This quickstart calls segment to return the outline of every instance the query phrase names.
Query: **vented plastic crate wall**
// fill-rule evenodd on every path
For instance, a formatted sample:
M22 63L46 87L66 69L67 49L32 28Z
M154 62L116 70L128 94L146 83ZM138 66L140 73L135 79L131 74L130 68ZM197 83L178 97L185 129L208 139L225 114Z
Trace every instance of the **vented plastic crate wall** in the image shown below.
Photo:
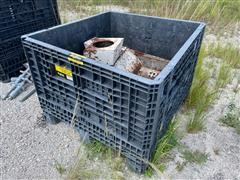
M11 76L18 76L19 70L23 68L23 65L26 61L23 50L20 36L29 33L43 29L56 25L60 23L57 5L57 1L55 0L0 0L0 63L0 81L7 81Z
M0 10L0 42L10 38L18 36L48 27L52 25L56 25L60 22L56 0L19 0L15 1L7 0L5 4L1 5Z
M70 123L76 106L75 124L81 133L85 132L90 139L94 139L114 148L119 149L128 159L131 166L138 172L142 172L147 167L142 159L150 159L156 145L157 139L163 135L170 121L189 92L205 26L203 23L160 18L123 13L108 12L68 24L59 26L28 35L23 36L22 40L42 108L47 119L55 121L61 120ZM85 41L94 37L124 37L124 46L143 52L171 60L169 62L156 78L152 80L130 73L82 56Z
M19 70L23 68L23 63L26 62L21 42L21 40L19 37L15 37L8 40L4 41L4 43L0 43L0 81L5 81L9 79L9 78L13 76L17 76L19 74Z
M16 25L21 24L27 22L32 22L35 20L43 20L48 21L48 17L53 17L57 23L60 21L58 12L57 1L55 0L14 0L16 1L8 0L1 0L0 3L0 30L5 29L12 27L13 29ZM1 33L1 37L3 36Z

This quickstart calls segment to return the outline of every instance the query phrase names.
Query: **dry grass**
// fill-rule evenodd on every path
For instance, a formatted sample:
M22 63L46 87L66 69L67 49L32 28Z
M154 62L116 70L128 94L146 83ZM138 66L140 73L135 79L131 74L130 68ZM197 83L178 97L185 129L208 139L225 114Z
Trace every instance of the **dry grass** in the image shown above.
M83 179L89 179L100 178L102 175L100 170L99 167L94 167L92 164L92 162L89 162L89 153L85 148L81 147L80 147L75 161L73 165L68 170L66 175L66 179L72 180Z
M101 12L113 9L113 7L119 6L122 8L128 8L130 12L139 13L149 15L190 20L194 20L203 21L208 23L209 30L219 33L227 29L240 20L240 5L240 1L218 0L207 1L205 0L195 0L191 1L187 0L150 0L140 0L142 1L134 0L94 0L67 0L69 1L62 0L58 0L59 5L62 19L63 22L68 22L70 19L74 20ZM69 19L68 15L73 17ZM65 13L68 13L67 17Z
M110 176L112 180L113 179L119 180L124 179L125 161L120 155L120 152L115 151L101 143L97 141L94 141L90 143L82 146L79 150L76 161L73 165L68 171L67 175L67 179L108 179ZM105 168L110 168L108 172L107 170L105 174L102 170ZM105 165L107 167L101 167Z

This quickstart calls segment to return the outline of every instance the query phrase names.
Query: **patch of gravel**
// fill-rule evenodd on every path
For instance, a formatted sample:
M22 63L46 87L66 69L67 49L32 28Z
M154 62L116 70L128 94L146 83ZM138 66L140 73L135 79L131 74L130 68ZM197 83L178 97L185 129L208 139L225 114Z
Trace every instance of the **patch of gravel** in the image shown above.
M222 117L226 111L229 103L234 103L236 107L240 108L240 95L239 90L236 94L232 90L236 88L235 79L232 84L227 85L227 87L223 89L220 95L218 100L214 103L207 113L205 119L205 123L206 129L202 132L195 134L186 134L181 141L185 146L192 150L198 150L204 152L208 154L208 158L207 162L201 165L196 164L192 163L188 163L184 169L180 172L176 170L176 166L177 162L183 162L184 160L180 152L175 149L173 152L175 159L167 163L167 169L165 173L170 175L171 178L176 179L180 178L181 179L235 179L240 179L240 135L236 133L234 129L223 125L218 121L220 117ZM219 153L215 153L216 150Z
M0 174L1 179L31 179L35 178L40 179L58 179L60 177L54 166L56 162L60 163L67 166L73 161L80 144L80 138L78 133L64 123L60 123L56 125L45 124L42 120L42 112L36 94L35 94L23 103L18 102L18 100L12 100L0 101L0 163L1 167ZM0 83L1 88L0 93L2 94L6 93L9 88L9 84L4 84Z
M126 7L115 5L98 5L100 6L96 6L96 10L99 12L111 11L120 12L128 12L130 11L128 7Z
M73 21L81 19L81 18L89 16L95 14L109 11L120 12L128 12L130 11L129 8L121 6L115 5L100 5L96 6L84 6L78 7L78 9L77 11L73 11L69 10L64 7L60 12L61 19L62 19L64 23ZM79 13L80 12L82 13Z

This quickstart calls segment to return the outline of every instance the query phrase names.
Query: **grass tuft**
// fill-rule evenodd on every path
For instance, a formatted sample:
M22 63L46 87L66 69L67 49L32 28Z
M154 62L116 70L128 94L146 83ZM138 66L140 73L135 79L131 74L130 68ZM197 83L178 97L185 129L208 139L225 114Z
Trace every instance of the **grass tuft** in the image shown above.
M217 97L218 95L219 89L225 87L232 79L232 68L240 68L240 53L238 49L230 45L223 46L219 45L212 45L207 48L203 47L201 48L195 72L194 77L190 91L187 99L185 103L185 109L194 109L194 114L190 119L187 124L187 131L190 133L196 133L204 129L204 113ZM211 61L208 66L204 66L204 58L213 56L214 57L220 58L220 66L217 68L217 64ZM215 76L212 87L210 81L212 76ZM216 65L216 70L212 71L212 70ZM216 75L213 73L217 72Z
M195 70L194 77L190 91L186 101L185 106L187 109L192 108L200 108L203 110L205 110L212 102L214 98L213 99L213 94L214 94L208 87L208 82L211 76L211 75L208 70L204 68L203 61L203 60L206 56L206 50L204 46L203 45L199 53L198 62Z
M72 167L68 171L66 179L72 180L79 179L91 179L100 178L101 174L101 173L100 169L96 168L97 167L92 167L92 163L89 163L88 159L89 155L88 151L81 147L81 150L79 147L79 149L76 161L75 162Z
M238 134L240 135L240 110L234 105L236 104L230 104L228 107L228 111L225 115L225 116L220 118L220 122L221 122L226 125L235 129Z
M151 163L162 172L165 170L165 166L162 162L169 158L170 152L172 149L178 145L178 138L176 133L177 127L177 122L176 118L177 117L173 118L166 132L163 137L158 140L156 147ZM145 172L145 175L150 176L151 176L153 172L152 169L148 168Z
M181 163L179 162L176 163L176 168L178 171L182 171L186 165L187 163L187 161L185 161Z
M217 90L226 86L226 84L228 84L232 78L231 71L231 70L230 66L223 62L221 64L218 72L217 75L215 82L215 86L214 89Z
M55 168L61 176L66 172L66 169L63 165L56 161L54 166Z
M224 24L230 21L237 21L240 19L240 15L238 15L240 10L240 1L216 0L210 1L200 0L196 1L178 0L173 1L169 0L154 0L152 1L142 0L140 1L132 1L128 3L132 11L141 13L166 17L170 17L177 18L195 20L207 21L211 24L214 24L216 27L219 23ZM233 15L234 13L235 11L235 15Z
M104 159L109 156L112 156L112 149L111 149L100 142L95 140L91 142L92 143L86 144L86 146L90 156L93 158L96 157L103 159Z
M207 54L209 56L216 57L221 59L232 68L240 68L240 52L239 48L232 46L234 45L228 44L224 46L219 44L211 44L208 49Z
M196 133L204 129L204 120L203 116L204 113L213 102L216 99L217 91L213 89L209 88L209 83L211 76L209 69L205 68L203 60L207 56L206 51L206 49L203 45L199 53L198 62L195 70L194 77L190 91L188 96L185 102L185 109L193 109L194 111L193 115L190 118L187 124L187 132L192 133Z
M110 148L100 142L95 140L96 141L92 141L89 145L88 143L87 147L90 157L88 158L93 159L91 158L96 157L101 160L104 160L108 165L111 170L111 178L114 179L119 179L119 180L124 178L123 171L125 166L124 165L125 160L120 156L120 151L117 151Z
M185 158L186 162L199 164L202 164L206 162L208 158L208 154L204 153L201 152L197 150L195 151L186 150L182 153L184 160Z
M189 133L196 133L203 130L205 126L204 125L204 120L203 113L200 112L199 114L196 110L193 115L187 123L187 127L186 125L187 131Z

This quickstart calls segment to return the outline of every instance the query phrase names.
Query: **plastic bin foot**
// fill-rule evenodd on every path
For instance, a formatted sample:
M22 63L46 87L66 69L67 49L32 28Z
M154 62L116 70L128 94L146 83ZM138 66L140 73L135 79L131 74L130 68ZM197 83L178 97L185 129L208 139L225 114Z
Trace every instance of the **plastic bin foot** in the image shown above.
M47 123L52 124L57 124L61 121L60 120L51 115L50 115L46 113L44 113L44 116Z

